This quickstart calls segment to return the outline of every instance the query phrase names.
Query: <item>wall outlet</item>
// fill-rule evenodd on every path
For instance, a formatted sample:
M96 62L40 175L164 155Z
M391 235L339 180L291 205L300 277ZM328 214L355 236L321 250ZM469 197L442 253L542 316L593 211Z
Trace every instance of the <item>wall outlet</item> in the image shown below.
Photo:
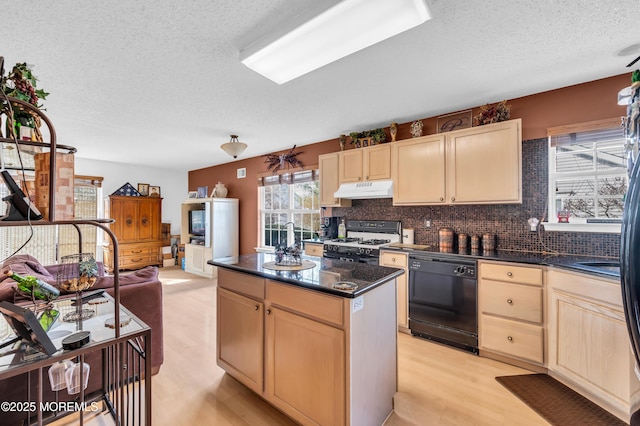
M430 228L431 226L431 220L429 220L425 219L424 222L424 227L426 228Z

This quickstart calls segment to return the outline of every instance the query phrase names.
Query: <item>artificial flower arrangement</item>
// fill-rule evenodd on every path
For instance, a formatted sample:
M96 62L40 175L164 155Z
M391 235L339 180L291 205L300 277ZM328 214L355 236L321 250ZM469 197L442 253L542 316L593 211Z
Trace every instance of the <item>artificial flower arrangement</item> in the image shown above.
M474 117L476 126L494 123L509 120L510 116L510 110L511 106L506 104L506 99L497 104L493 105L488 104L480 107L479 113Z
M38 108L42 108L41 100L45 100L49 93L41 89L37 88L37 78L33 73L31 67L26 63L17 63L7 76L3 76L0 80L0 88L6 95L28 103ZM16 105L12 105L10 109L3 98L0 98L0 106L2 110L8 116L7 125L7 137L20 136L20 127L25 126L35 130L34 135L37 140L42 140L39 130L39 118L34 116L27 112L22 110L16 110ZM12 108L14 111L13 115L9 114Z

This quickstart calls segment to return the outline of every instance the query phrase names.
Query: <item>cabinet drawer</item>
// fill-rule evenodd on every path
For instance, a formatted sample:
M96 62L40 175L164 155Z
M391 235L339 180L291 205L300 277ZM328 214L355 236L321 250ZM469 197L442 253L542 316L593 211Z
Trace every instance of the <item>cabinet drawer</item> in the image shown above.
M252 275L233 271L223 268L218 268L218 287L225 288L234 292L244 294L261 300L265 300L265 279Z
M131 256L155 254L159 252L158 247L148 246L125 247L127 246L121 248L120 253L121 256Z
M509 282L515 282L524 284L537 285L542 286L542 269L540 268L527 267L503 264L480 263L479 270L481 279L490 279Z
M483 315L481 317L481 349L494 350L502 353L542 364L544 361L544 332L542 327L494 317Z
M521 320L538 323L542 323L543 318L542 313L542 288L516 284L512 284L488 280L483 279L480 284L480 292L481 312L499 315Z
M408 255L404 253L395 252L387 251L382 251L380 255L380 262L379 260L380 265L384 266L400 268L408 268Z
M152 265L158 265L161 263L156 255L139 255L137 256L123 256L119 258L118 264L120 269L137 269L145 266Z
M267 299L273 304L288 308L304 315L308 316L341 326L344 324L343 307L343 298L324 294L318 292L276 282L267 279Z
M323 255L323 245L321 244L305 243L305 253L306 255L322 257Z

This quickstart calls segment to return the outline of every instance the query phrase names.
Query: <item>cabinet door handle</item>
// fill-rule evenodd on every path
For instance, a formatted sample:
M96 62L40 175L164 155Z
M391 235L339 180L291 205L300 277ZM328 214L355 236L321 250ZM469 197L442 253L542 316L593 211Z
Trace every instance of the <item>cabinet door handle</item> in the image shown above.
M391 260L393 261L391 262L393 262L397 261L396 260L395 256L394 258L393 256Z
M144 259L141 258L137 259L132 259L131 262L139 262L143 260Z
M508 300L507 298L507 303L511 305L513 304L513 301L510 297Z
M142 250L132 250L132 253L135 254L141 254L142 252Z
M358 180L362 180L362 177L358 177Z
M270 315L271 314L271 310L269 309L266 310L267 315Z
M513 337L512 336L508 336L507 339L508 341L513 342Z
M455 201L455 197L451 197L451 202L454 202Z
M369 180L369 176L364 177L367 179L365 180Z
M507 276L512 277L513 275L513 273L511 272L507 272Z
M259 310L259 305L256 304L254 307L254 310L257 310L255 311Z
M440 201L443 202L444 201L444 197L440 197Z

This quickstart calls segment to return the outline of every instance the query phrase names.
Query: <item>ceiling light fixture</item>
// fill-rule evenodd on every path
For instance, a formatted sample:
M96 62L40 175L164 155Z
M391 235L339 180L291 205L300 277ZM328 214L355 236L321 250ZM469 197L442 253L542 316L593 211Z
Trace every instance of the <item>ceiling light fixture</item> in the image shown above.
M238 135L230 135L230 142L222 144L221 147L225 152L235 158L243 152L247 148L247 144L238 141Z
M282 84L337 60L424 23L432 17L424 0L342 0L334 3L328 9L321 5L300 15L296 19L279 26L276 31L261 38L240 52L240 60L246 66L277 83Z

